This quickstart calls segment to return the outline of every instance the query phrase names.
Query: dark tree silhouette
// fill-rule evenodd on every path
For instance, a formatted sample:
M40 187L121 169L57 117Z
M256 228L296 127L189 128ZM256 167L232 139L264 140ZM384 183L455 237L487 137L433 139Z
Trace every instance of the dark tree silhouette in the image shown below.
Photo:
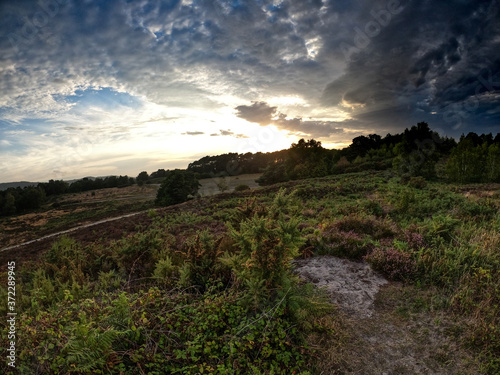
M145 171L143 171L139 173L139 174L136 178L137 184L141 186L146 182L149 180L149 176L147 172Z
M165 179L162 183L158 191L155 203L158 205L165 206L181 203L186 201L195 196L200 186L198 180L193 172L189 171L176 169L172 171L168 171Z

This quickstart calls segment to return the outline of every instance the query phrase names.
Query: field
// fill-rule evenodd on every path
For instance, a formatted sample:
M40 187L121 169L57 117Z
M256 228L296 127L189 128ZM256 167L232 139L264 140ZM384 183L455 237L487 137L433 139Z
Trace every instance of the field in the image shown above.
M107 218L147 209L153 207L152 202L156 196L157 186L151 185L146 185L142 187L134 186L122 188L103 189L81 193L63 195L51 200L37 212L0 218L0 249L42 237L46 235Z
M262 175L259 173L256 174L248 174L237 176L229 176L222 178L218 177L214 178L200 180L201 187L200 188L199 193L202 197L211 195L216 194L220 191L217 185L222 181L225 180L227 184L228 189L226 190L229 192L234 191L234 188L239 185L246 185L253 189L260 187L255 181L257 179Z
M500 184L455 185L421 181L404 184L390 172L364 172L290 182L238 193L232 192L208 196L165 208L151 208L145 199L140 214L77 230L57 239L52 238L1 253L3 271L8 260L17 259L18 369L32 374L63 373L160 374L164 373L271 374L402 374L425 373L454 374L497 374L500 370L500 212ZM337 292L312 287L328 282L329 276L315 274L307 280L296 277L301 263L335 257L361 265L366 263L387 280L369 306L369 314L352 313ZM96 199L93 207L89 201L88 212L102 205L104 212L71 224L101 219L111 214L105 207L112 202L132 202L116 196L105 204L102 197L83 196L71 200ZM32 216L30 225L43 227L53 220L61 220L52 229L66 228L70 220L50 216L47 210L45 218ZM2 300L6 300L6 272L2 273ZM231 185L251 182L241 177L230 181ZM346 278L364 277L356 268ZM133 193L146 199L147 188ZM0 306L0 313L6 315L6 306ZM79 214L77 204L70 216ZM118 213L133 212L130 206ZM335 282L348 284L346 279Z
M136 185L122 188L112 188L95 190L76 194L65 194L49 201L46 205L36 212L8 217L0 217L0 250L12 246L37 239L51 234L86 225L94 222L118 217L137 212L143 211L154 207L153 203L159 184L147 184L140 187ZM248 174L239 176L229 176L225 178L229 191L233 191L237 185L244 184L253 189L259 187L255 180L262 174ZM201 179L199 193L202 197L221 193L217 185L222 178Z

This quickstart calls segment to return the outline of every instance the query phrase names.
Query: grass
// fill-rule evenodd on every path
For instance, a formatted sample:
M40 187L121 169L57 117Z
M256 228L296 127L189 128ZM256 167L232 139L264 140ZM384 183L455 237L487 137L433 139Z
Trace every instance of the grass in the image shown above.
M225 180L227 187L227 192L233 192L235 188L239 185L246 185L253 189L259 188L259 185L254 181L261 176L261 172L256 174L248 174L236 176L217 177L199 180L201 185L199 193L202 197L217 194L220 192L218 185L221 181Z
M146 210L153 207L153 200L157 191L157 186L146 186L142 187L130 186L132 187L103 189L75 194L66 194L51 201L41 209L31 213L0 218L0 248L5 247L38 238L44 235L65 230L88 222L95 221L139 211Z
M19 361L25 369L38 368L40 372L121 373L145 373L167 368L173 373L246 373L252 374L283 373L353 373L362 354L355 350L354 326L337 312L311 308L324 305L324 298L299 283L288 272L288 260L291 256L327 254L367 261L393 281L392 286L381 293L377 302L380 313L402 331L405 324L414 328L415 340L409 343L419 350L431 368L452 372L494 374L500 372L500 314L500 200L498 184L458 186L437 182L402 184L388 172L365 172L291 182L244 192L213 195L164 209L151 209L145 218L126 227L106 230L106 225L95 235L88 233L83 242L64 238L47 249L43 258L35 264L25 260L18 270L19 313L23 315L19 328ZM90 215L83 211L55 220L52 229L110 214L126 201L115 200L101 211ZM432 329L438 330L441 342L431 341L435 352L432 357L425 348L417 348L419 337L430 341ZM467 361L454 367L449 363L457 358L449 352L455 351ZM367 328L386 330L386 326L379 322ZM404 373L410 364L393 364ZM234 178L230 184L245 184L244 180ZM83 348L90 346L94 349L85 355ZM0 314L5 314L5 306L0 306ZM269 278L263 269L275 274ZM123 211L135 209L123 205ZM287 194L278 193L282 187Z

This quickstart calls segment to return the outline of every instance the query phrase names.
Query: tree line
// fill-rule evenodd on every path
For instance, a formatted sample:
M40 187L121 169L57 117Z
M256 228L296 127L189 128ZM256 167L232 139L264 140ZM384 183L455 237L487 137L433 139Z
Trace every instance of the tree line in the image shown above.
M47 201L47 197L67 193L75 193L105 188L130 186L135 183L141 186L153 182L162 182L155 202L159 205L168 205L182 202L196 195L199 184L198 179L263 172L257 181L261 186L293 180L326 176L334 174L373 170L393 169L405 182L415 177L430 179L436 178L438 169L442 170L442 174L452 183L500 182L500 132L494 137L492 133L479 135L473 132L461 136L458 142L451 138L441 136L430 128L427 123L421 122L399 134L388 134L384 137L374 134L354 138L350 146L340 150L323 148L320 141L302 139L285 150L263 153L229 153L213 156L206 156L189 164L186 170L170 170L160 169L150 174L143 170L135 179L127 176L111 176L104 178L84 178L70 184L61 180L51 180L47 183L39 183L36 187L12 188L0 192L0 215L9 215L39 208Z
M210 178L218 176L260 173L270 163L284 160L288 150L279 151L264 153L260 152L254 153L249 152L244 154L230 153L214 156L206 156L189 164L186 170L196 173L199 179Z
M144 170L135 178L127 176L109 176L102 178L83 178L71 183L61 180L54 180L52 179L45 183L39 183L35 186L22 187L11 187L0 192L0 216L6 216L38 209L48 202L48 198L68 193L77 193L108 188L121 188L137 184L141 186L145 183L149 183L153 179L166 177L169 171L163 169L159 169L149 175Z
M5 216L37 209L47 202L48 197L55 196L67 193L78 193L93 190L108 188L129 186L135 183L135 179L127 176L109 176L104 178L85 178L69 183L62 180L51 180L46 183L40 183L34 186L12 188L12 187L0 192L0 216Z
M500 156L499 152L500 142L500 132L494 137L492 133L479 135L473 132L461 136L458 143L452 138L442 136L432 130L426 122L421 122L397 134L388 134L384 137L374 134L359 136L353 139L351 145L341 150L324 148L319 141L302 139L285 150L266 153L245 154L231 153L215 156L206 156L189 164L187 170L195 173L198 178L264 172L258 180L259 184L265 185L292 180L368 170L379 170L392 169L405 180L415 177L422 177L428 179L436 178L438 169L443 169L445 177L451 182L467 183L472 182L500 182Z
M289 149L267 153L246 154L230 153L214 156L206 156L189 164L187 170L169 174L159 190L156 202L160 205L167 205L182 202L196 195L199 178L233 175L248 173L263 172L257 181L261 185L266 185L293 180L326 176L328 175L369 170L378 170L393 169L400 177L404 184L416 178L415 182L438 177L438 167L444 170L444 176L451 182L467 183L472 182L500 182L500 135L470 133L461 137L458 143L452 138L443 137L431 129L426 122L421 122L399 134L388 134L383 138L376 134L356 137L348 147L340 150L323 148L320 141L302 139L292 144Z

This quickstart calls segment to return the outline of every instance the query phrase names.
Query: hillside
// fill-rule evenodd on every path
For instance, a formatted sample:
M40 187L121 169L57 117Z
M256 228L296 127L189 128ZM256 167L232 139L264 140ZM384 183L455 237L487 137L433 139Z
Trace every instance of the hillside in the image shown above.
M50 239L0 254L4 272L1 293L7 301L7 261L16 260L17 313L17 368L28 373L156 373L326 374L411 373L468 374L495 374L499 370L498 309L499 298L500 184L457 185L413 180L404 185L391 171L355 173L289 182L240 193L223 193L164 208L156 208L134 216L78 230L56 240ZM367 263L387 281L368 303L371 314L358 316L342 303L342 288L323 292L311 286L330 282L348 286L348 281L367 274L346 263L346 279L336 280L317 274L300 281L295 274L302 264L322 257Z
M18 182L0 183L0 191L9 189L10 188L16 188L18 187L23 188L31 186L35 186L39 183L37 182L20 181Z

